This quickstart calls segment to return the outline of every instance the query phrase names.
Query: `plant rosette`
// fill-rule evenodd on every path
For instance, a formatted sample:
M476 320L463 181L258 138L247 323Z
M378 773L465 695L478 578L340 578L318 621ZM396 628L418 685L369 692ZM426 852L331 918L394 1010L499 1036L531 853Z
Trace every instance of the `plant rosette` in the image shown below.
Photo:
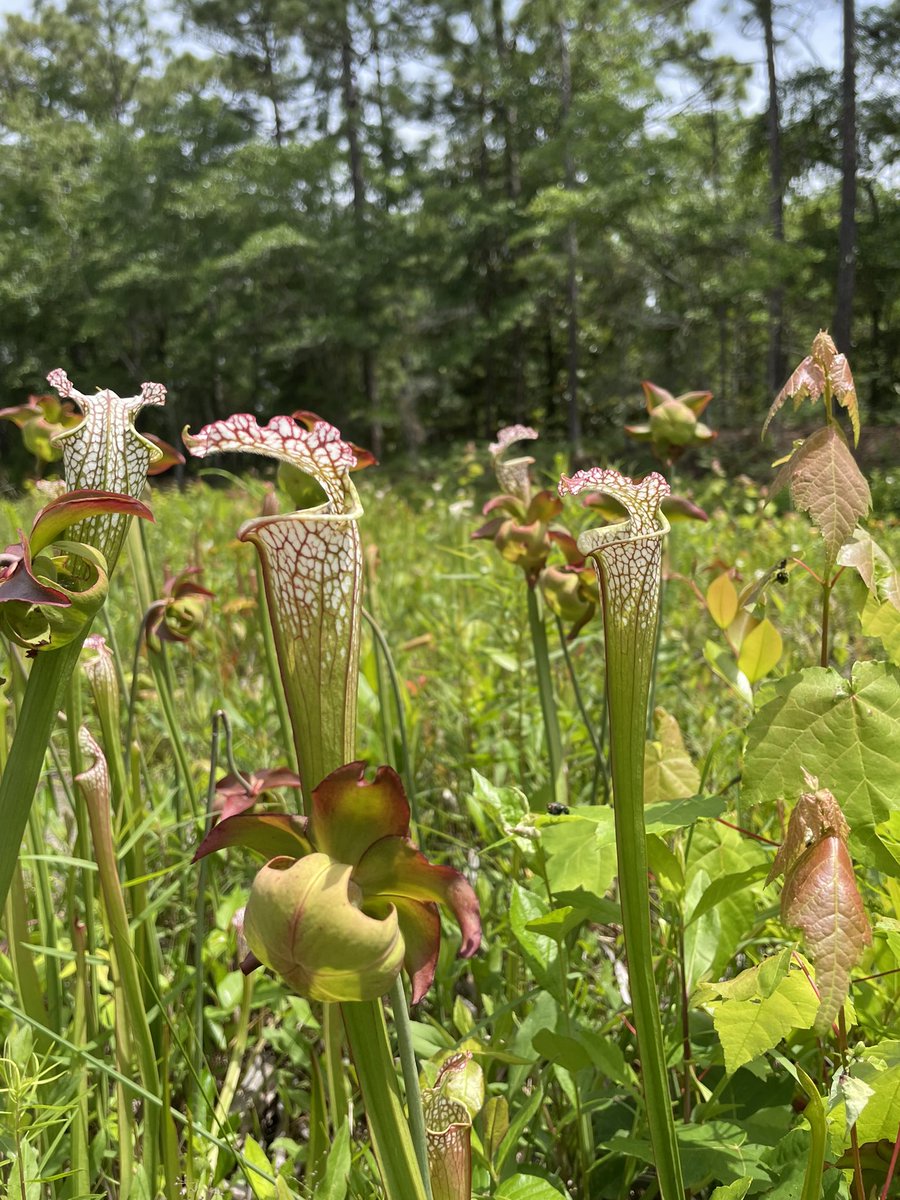
M194 860L232 845L241 845L264 855L267 861L253 881L244 916L244 934L251 956L241 965L246 972L261 964L278 973L293 990L308 999L329 1002L367 1001L386 994L404 967L412 980L412 1003L420 1002L433 981L440 944L439 904L451 909L461 929L460 958L472 957L480 946L481 930L478 901L469 883L455 869L430 864L409 838L410 809L398 774L388 766L379 767L371 783L364 778L364 764L356 761L333 772L314 789L309 818L276 813L240 813L218 822L200 845Z

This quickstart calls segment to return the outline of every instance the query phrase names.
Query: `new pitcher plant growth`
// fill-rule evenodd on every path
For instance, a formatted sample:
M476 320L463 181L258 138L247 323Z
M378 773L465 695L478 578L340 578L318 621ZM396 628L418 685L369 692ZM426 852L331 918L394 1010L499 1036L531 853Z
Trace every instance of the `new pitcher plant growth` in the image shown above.
M38 514L29 538L23 536L0 557L0 603L3 632L34 658L0 790L0 910L5 902L56 713L94 618L105 599L109 581L132 515L152 519L149 509L140 501L150 466L162 456L158 449L134 429L135 416L144 406L164 404L166 389L158 383L144 383L138 396L123 398L106 389L88 397L75 389L63 370L54 370L47 379L65 401L71 400L84 416L80 423L56 434L54 440L62 449L67 491Z
M594 468L560 479L560 495L577 495L587 490L601 490L625 507L626 521L583 532L578 540L579 549L594 560L600 584L605 633L607 686L619 888L625 944L647 1113L662 1200L682 1200L684 1192L670 1097L653 962L644 807L643 763L647 714L659 612L663 539L669 527L660 505L671 489L657 472L636 484L615 471Z

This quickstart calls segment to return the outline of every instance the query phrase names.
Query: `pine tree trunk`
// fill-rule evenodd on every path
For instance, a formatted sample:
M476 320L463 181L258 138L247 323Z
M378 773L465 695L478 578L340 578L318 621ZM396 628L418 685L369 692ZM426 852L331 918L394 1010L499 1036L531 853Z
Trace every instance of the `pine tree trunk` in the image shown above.
M855 0L843 0L843 66L841 132L842 148L842 175L836 301L833 336L839 352L849 353L851 349L852 313L855 284L856 254L857 142L856 113L856 41Z

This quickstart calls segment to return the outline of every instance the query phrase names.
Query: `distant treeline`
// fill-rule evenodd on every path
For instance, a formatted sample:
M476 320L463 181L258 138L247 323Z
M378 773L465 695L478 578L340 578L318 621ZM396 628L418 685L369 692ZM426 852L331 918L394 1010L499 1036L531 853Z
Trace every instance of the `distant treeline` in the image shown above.
M130 395L145 378L165 382L172 400L157 432L174 440L179 430L236 411L318 411L376 450L490 435L499 423L525 419L576 446L639 412L642 377L675 391L709 387L716 395L706 417L715 428L754 424L821 324L851 358L868 422L891 422L900 413L900 199L897 192L900 1L858 10L844 0L843 69L783 73L788 0L738 0L735 7L768 70L768 108L749 115L742 100L750 68L714 53L709 34L696 30L689 0L375 0L175 0L171 12L133 0L70 0L63 8L40 1L29 16L9 16L0 49L0 406L21 403L53 367L64 366L82 391L105 385ZM4 460L11 471L24 460L14 428L0 424Z

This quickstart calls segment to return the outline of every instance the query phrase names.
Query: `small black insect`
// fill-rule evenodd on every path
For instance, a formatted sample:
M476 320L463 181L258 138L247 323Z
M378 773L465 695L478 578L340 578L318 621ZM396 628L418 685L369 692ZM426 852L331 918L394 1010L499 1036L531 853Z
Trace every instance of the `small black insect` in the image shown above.
M780 570L775 574L775 579L777 583L783 586L788 584L789 580L789 573L785 570Z
M570 810L566 805L559 802L552 802L548 804L547 809L548 814L553 815L568 815Z

